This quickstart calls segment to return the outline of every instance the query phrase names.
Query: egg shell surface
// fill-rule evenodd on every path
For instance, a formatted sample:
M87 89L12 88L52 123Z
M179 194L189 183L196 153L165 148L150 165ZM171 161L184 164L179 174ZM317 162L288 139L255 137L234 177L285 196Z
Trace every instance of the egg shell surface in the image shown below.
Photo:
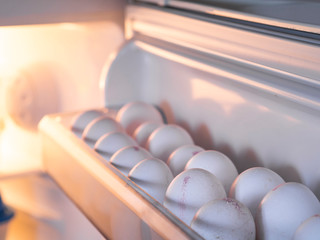
M226 198L222 199L218 199L210 202L202 206L197 212L191 223L190 227L200 234L204 239L209 240L223 239L226 240L255 240L255 226L254 219L249 209L245 205L238 201L234 199L230 198Z
M174 176L176 176L181 173L184 169L188 161L194 156L200 152L204 151L205 150L201 147L196 145L191 144L185 145L184 145L178 148L171 153L167 161L167 163L172 172Z
M130 102L126 104L119 110L117 114L116 119L123 127L129 135L132 135L136 128L140 125L145 122L150 121L161 123L163 123L163 119L160 113L153 105L143 102L135 101L137 102Z
M140 162L134 167L132 169L129 173L128 177L146 192L160 203L164 203L163 202L167 188L173 178L173 176L169 168L162 160L154 158L150 158L144 160Z
M257 239L262 240L291 240L298 226L306 219L312 216L320 211L320 205L318 199L308 187L300 183L292 182L281 184L273 189L264 197L259 206L257 212L256 217Z
M148 139L146 146L149 151L153 156L162 160L166 162L171 153L178 148L184 145L190 144L194 144L192 139L188 132L180 126L173 124L169 124L161 126L152 132Z
M189 226L195 214L201 206L210 201L217 199L226 198L226 193L221 183L214 175L207 171L203 169L190 169L185 171L184 171L175 177L168 187L163 205L184 222Z
M320 238L320 215L318 214L315 215L309 218L302 222L295 232L294 237L293 235L293 240L319 240Z
M118 150L118 151L114 153L110 160L110 163L115 166L118 170L122 172L123 174L128 175L131 169L138 163L143 160L148 158L152 158L152 156L148 151L143 148L139 146L128 146Z
M82 136L82 138L89 146L94 147L95 144L98 139L105 134L116 131L123 132L124 132L124 130L120 124L115 120L112 118L108 116L102 116L90 122L84 130Z
M98 153L105 159L109 161L113 154L120 149L127 146L137 146L137 144L130 136L123 132L114 131L116 132L111 132L106 134L99 138L94 147L94 150Z
M82 134L84 130L89 123L95 119L104 115L105 114L103 111L97 110L88 110L83 112L82 112L74 117L71 124L71 129L80 139L82 136Z
M210 172L216 176L220 180L224 187L226 192L229 193L230 188L233 182L236 178L238 176L238 172L235 166L231 160L227 156L220 152L212 150L208 150L199 153L190 159L186 165L185 169L197 168L201 168L206 170Z
M147 122L143 123L137 127L133 134L133 137L139 145L145 148L146 146L147 141L152 132L159 127L163 125L163 123L155 122Z
M253 216L255 216L258 207L264 196L271 190L275 187L285 182L280 175L273 171L267 168L261 167L253 167L242 172L235 180L232 185L229 193L229 197L236 199L247 206L250 210Z

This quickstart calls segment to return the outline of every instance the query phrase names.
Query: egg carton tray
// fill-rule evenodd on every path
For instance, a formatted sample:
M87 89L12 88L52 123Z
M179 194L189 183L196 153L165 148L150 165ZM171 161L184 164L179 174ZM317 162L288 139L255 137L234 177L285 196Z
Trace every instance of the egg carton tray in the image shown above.
M64 192L84 214L107 239L202 239L199 235L181 221L158 202L140 188L126 176L104 159L71 131L71 121L79 112L46 115L41 121L39 125L39 129L42 136L42 146L44 166L47 172Z

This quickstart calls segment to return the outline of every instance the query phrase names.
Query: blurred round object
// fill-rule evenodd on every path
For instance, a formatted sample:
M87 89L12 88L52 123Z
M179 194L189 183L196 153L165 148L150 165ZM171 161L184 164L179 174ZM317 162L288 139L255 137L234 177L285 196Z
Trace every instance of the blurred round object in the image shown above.
M133 137L139 145L145 148L146 146L147 141L152 132L159 127L163 125L163 123L155 122L147 122L143 123L137 127L133 134Z
M266 194L275 187L285 182L278 174L271 170L267 168L261 167L254 167L249 169L248 169L240 174L235 180L232 185L229 193L229 197L236 199L247 206L250 210L253 216L255 216L258 207L261 201Z
M104 112L99 110L88 110L83 112L82 112L75 116L72 121L71 125L71 129L77 136L81 138L84 130L91 121L104 115Z
M121 108L117 114L116 119L123 127L129 135L132 135L136 128L140 125L145 122L150 121L161 123L163 123L163 119L159 111L152 105L147 103L141 102L131 102L126 104Z
M168 159L167 163L173 174L173 176L176 176L181 173L184 169L188 161L194 156L200 152L204 151L204 149L198 146L192 144L190 145L184 145L178 148L171 153Z
M94 150L98 153L105 159L109 161L113 154L120 149L127 146L137 146L137 144L130 136L123 132L119 132L115 131L117 132L111 132L106 134L99 138L94 147Z
M225 199L220 199L209 202L201 207L197 212L191 223L191 228L201 235L204 239L209 240L223 239L226 240L255 240L255 226L254 219L249 209L245 205L238 201L234 199L230 198L223 198Z
M102 116L90 122L84 130L82 135L82 139L91 147L94 147L95 144L98 139L105 134L116 131L123 132L124 132L124 130L120 124L115 120L112 118L108 116Z
M42 64L36 64L28 66L28 70L22 70L16 75L9 79L5 91L5 103L6 110L11 119L19 126L29 130L36 130L39 122L43 116L51 113L55 113L59 111L59 96L54 69L50 66Z
M268 193L261 202L257 211L255 221L256 219L257 238L260 240L290 240L292 239L297 228L304 220L320 212L320 204L317 198L309 188L302 184L293 182L290 182L279 185Z
M165 198L163 205L184 222L189 226L195 214L201 206L210 201L227 197L226 196L226 193L221 183L214 175L207 171L203 169L191 169L183 172L176 176L170 184L167 190Z
M160 203L163 203L164 197L168 186L173 178L172 174L169 168L162 160L154 158L149 158L151 159L146 159L138 163L129 173L128 177L146 192Z
M138 163L143 160L147 158L152 158L152 156L148 151L143 148L139 146L128 146L123 148L122 148L115 152L113 156L111 157L110 162L113 165L120 171L124 174L128 175L131 169Z
M220 152L212 150L208 150L199 153L190 159L186 165L185 169L197 168L201 168L206 170L210 172L216 176L220 180L224 187L226 192L229 193L230 188L233 182L238 175L238 171L232 161L225 155Z
M178 125L170 124L161 126L152 132L152 133L149 137L147 142L146 147L153 156L162 160L166 162L171 153L178 148L184 145L193 144L193 140L187 131Z
M295 232L293 238L293 240L319 240L320 238L320 215L318 214L315 215L309 218L302 222Z

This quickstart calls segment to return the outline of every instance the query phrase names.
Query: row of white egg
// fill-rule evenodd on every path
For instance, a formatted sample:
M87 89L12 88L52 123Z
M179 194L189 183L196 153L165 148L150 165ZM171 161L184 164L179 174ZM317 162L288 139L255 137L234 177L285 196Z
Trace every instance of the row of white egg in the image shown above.
M317 239L312 237L319 236L320 224L320 203L311 190L299 183L287 183L276 173L266 168L257 167L246 170L239 175L237 170L232 161L222 153L212 150L205 150L195 144L188 133L182 128L176 125L163 123L162 117L158 110L151 105L140 102L132 102L122 107L115 117L108 116L101 111L88 111L77 117L72 126L72 130L97 152L150 195L162 204L184 222L206 239L249 239L286 239Z

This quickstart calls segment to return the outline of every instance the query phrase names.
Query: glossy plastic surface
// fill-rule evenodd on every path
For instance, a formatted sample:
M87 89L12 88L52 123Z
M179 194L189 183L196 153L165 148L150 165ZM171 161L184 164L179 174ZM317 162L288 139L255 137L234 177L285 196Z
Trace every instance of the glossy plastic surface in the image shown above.
M158 234L165 239L201 239L197 234L185 225L163 207L160 203L156 201L109 163L106 163L104 159L74 134L70 130L70 121L75 114L73 113L67 113L48 116L42 119L39 127L43 138L43 157L46 170L55 181L69 197L104 236L111 239L143 239L144 234Z
M128 7L126 36L131 39L121 50L112 64L107 66L108 70L105 80L105 101L107 106L118 105L137 100L144 101L160 106L167 117L169 123L179 124L189 131L196 144L206 149L213 149L225 153L235 164L240 172L252 166L262 166L272 169L287 181L295 181L305 183L320 198L319 154L320 124L320 84L319 80L320 48L314 45L309 45L299 41L241 30L163 11L139 7Z

